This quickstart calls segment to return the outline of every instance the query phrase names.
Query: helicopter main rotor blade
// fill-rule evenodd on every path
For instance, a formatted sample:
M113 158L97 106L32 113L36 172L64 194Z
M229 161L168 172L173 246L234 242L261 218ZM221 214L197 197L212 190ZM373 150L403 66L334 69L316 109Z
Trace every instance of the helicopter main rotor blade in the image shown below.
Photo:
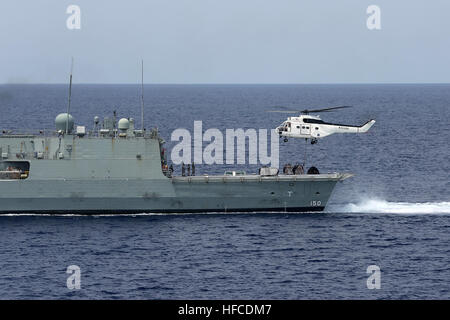
M306 114L313 113L326 112L330 112L337 109L350 108L353 106L337 106L335 107L326 108L318 109L314 109L308 110L310 109L300 110L269 110L265 112L280 113L302 113ZM285 108L287 107L280 106L276 106L279 108Z
M265 112L276 113L299 113L302 111L298 110L268 110Z
M303 113L310 113L315 112L313 113L322 112L328 112L332 110L347 108L351 108L353 106L336 106L338 107L334 107L319 109L314 109L310 110L306 109L301 111Z

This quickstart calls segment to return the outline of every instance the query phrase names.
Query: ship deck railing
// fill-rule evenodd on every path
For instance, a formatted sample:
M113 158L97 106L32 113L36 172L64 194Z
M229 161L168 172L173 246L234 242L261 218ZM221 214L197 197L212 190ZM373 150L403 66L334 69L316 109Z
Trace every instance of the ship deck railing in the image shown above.
M289 175L280 175L264 176L255 174L253 175L239 175L235 176L227 175L212 175L190 176L172 176L171 178L173 183L185 183L208 182L227 182L266 181L281 181L279 182L288 181L319 181L330 180L341 181L351 177L354 174L350 173L339 173L335 172L333 173L311 174Z
M54 130L39 130L41 131L33 130L23 130L16 132L13 130L2 130L0 133L0 138L42 138L59 137L59 136L63 137L65 135L59 133ZM139 137L143 137L141 136L134 136L120 137L117 135L102 135L97 132L92 131L88 131L85 135L79 136L75 133L73 133L70 135L84 139L109 139L113 138L120 139L130 139ZM158 137L150 131L144 135L144 137L148 139L153 139Z

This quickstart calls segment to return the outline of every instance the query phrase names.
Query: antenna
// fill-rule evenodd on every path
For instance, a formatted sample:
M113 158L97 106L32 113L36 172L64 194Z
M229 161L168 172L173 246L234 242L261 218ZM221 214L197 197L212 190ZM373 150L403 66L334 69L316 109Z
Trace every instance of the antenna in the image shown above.
M141 118L142 134L144 134L144 63L142 59L141 61Z
M71 97L72 81L73 66L73 62L74 60L72 56L71 63L71 67L70 78L69 89L68 104L67 109L66 126L66 132L64 133L68 134L69 122L69 118L71 101Z

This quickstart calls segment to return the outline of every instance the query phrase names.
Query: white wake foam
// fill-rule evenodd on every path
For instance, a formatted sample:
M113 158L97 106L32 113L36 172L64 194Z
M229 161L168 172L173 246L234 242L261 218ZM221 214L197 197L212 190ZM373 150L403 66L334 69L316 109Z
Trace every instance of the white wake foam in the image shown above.
M364 200L358 203L351 203L345 206L341 209L345 212L372 213L386 213L409 214L450 214L450 202L435 202L419 203L397 202L389 202L384 200L374 199L367 199L369 200Z

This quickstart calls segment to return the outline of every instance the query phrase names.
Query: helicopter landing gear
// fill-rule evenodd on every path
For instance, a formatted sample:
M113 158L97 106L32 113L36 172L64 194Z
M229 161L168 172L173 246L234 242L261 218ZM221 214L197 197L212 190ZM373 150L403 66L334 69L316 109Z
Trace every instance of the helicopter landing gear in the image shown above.
M284 138L283 142L284 140L284 142L288 142L288 138Z
M311 145L313 145L317 143L319 141L315 138L314 138L312 139L311 140Z

